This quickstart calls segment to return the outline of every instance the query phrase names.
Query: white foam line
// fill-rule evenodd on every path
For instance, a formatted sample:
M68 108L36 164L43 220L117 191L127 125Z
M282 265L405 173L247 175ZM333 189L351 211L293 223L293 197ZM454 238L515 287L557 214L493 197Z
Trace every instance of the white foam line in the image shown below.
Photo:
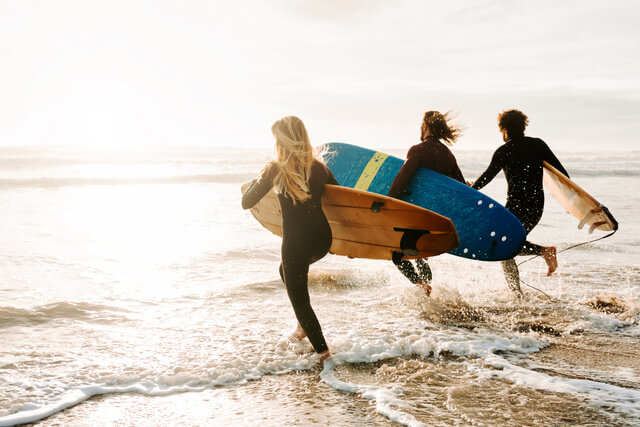
M276 347L276 352L260 361L257 366L247 366L240 360L231 361L211 370L208 379L197 381L195 385L190 378L170 378L160 377L156 382L148 381L119 386L103 385L89 385L69 389L56 402L37 407L33 404L16 413L0 418L0 427L37 421L78 404L96 395L115 393L137 393L154 396L193 391L200 391L220 385L225 386L256 380L266 375L279 375L298 370L309 370L315 366L317 358L295 355L293 360L287 357L289 350L287 345ZM337 356L341 362L373 362L389 358L406 357L414 355L437 358L442 351L447 351L460 356L486 357L488 353L501 350L523 353L535 352L547 345L540 341L530 337L503 338L496 336L473 338L467 333L458 333L453 336L433 331L417 331L409 336L387 336L374 341L361 343L357 337L352 337L348 341L350 348ZM367 399L376 401L377 412L395 422L409 426L423 426L413 416L391 408L403 403L395 397L401 392L388 390L380 387L348 384L337 379L331 370L324 369L321 374L323 381L336 390L360 394Z
M334 374L335 362L328 360L325 364L320 376L327 385L336 390L351 393L357 393L366 399L375 401L377 412L394 422L410 427L423 427L427 425L418 421L412 415L393 409L392 405L401 403L401 400L396 397L399 393L398 391L385 389L380 387L365 385L350 384L337 379Z
M188 392L199 392L219 386L227 386L259 379L266 375L276 375L285 374L297 370L308 370L315 366L317 357L309 359L299 359L286 366L286 361L274 363L259 363L259 367L244 367L240 361L235 361L227 364L226 369L220 369L222 373L213 368L210 373L211 379L201 381L196 385L189 385L192 379L188 378L181 380L181 384L173 385L166 385L167 378L161 376L156 382L148 381L121 386L99 385L90 385L72 388L62 394L56 402L37 407L33 404L18 412L0 418L0 427L10 426L38 421L76 405L94 396L106 394L129 393L136 393L151 396L160 396Z
M640 391L589 380L555 377L547 374L526 369L512 364L498 355L493 354L485 358L486 362L498 370L479 369L480 373L486 376L504 378L518 385L528 387L533 389L549 391L559 393L575 394L584 397L595 406L612 408L617 411L640 419Z
M11 426L19 424L29 423L37 421L69 408L97 395L117 393L137 393L155 396L159 396L173 394L181 392L202 391L208 387L191 387L187 386L160 388L155 385L151 387L140 384L118 387L106 387L94 385L77 388L64 393L58 402L46 405L41 407L23 411L0 418L0 427Z

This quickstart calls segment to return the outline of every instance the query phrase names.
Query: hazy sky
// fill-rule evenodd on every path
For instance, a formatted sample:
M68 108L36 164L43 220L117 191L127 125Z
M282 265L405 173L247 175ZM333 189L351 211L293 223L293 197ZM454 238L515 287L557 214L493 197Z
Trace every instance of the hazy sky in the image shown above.
M640 150L640 1L545 1L481 0L470 1L370 0L236 0L72 1L0 0L0 145L77 144L103 146L154 145L273 145L269 125L283 115L296 114L306 122L314 144L340 140L373 148L406 147L417 142L422 113L428 109L453 110L465 130L459 149L492 149L501 142L495 119L502 108L521 108L530 118L529 134L543 138L556 150Z

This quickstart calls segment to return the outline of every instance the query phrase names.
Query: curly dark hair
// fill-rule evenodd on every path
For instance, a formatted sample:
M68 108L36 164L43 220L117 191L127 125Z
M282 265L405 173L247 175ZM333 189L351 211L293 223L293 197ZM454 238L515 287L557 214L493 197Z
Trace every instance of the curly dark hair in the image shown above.
M428 111L424 113L421 130L421 141L423 141L427 138L425 134L428 128L432 136L439 140L444 140L449 145L455 142L461 134L461 129L458 125L449 123L451 114L450 112L443 114L437 111Z
M519 110L515 109L505 110L498 115L498 125L501 131L506 132L509 140L514 138L523 136L525 129L529 122L527 116Z

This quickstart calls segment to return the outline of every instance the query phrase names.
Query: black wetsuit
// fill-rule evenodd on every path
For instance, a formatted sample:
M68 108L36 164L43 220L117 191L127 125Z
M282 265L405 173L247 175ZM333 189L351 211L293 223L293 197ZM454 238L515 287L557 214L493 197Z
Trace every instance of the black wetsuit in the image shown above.
M316 160L312 166L309 182L310 198L294 205L292 198L278 194L282 215L282 226L283 234L281 251L282 261L279 270L298 321L307 335L316 352L320 353L328 349L318 320L311 306L307 284L309 265L325 256L328 252L332 243L332 233L321 205L321 197L325 184L339 184L327 166ZM273 186L273 181L278 171L277 163L273 162L268 165L260 178L256 180L243 196L241 205L245 209L249 209L259 202Z
M543 174L543 161L546 161L556 168L568 177L568 174L557 158L551 151L545 142L540 139L523 136L510 140L496 150L490 164L483 174L473 183L473 188L480 189L490 182L500 170L503 170L508 184L506 208L510 210L521 222L527 234L537 225L543 213L544 207L544 193L542 180ZM514 259L502 261L502 265L507 283L510 288L521 296L519 273L517 265ZM543 247L527 240L520 253L522 255L541 255Z
M426 140L410 148L407 154L407 159L398 173L395 178L388 193L390 197L399 198L404 195L409 184L419 167L427 168L459 181L465 183L463 175L459 168L454 155L447 146L432 136L428 136ZM432 272L426 260L417 260L418 274L409 260L401 260L401 257L394 257L393 261L401 272L413 283L420 281L428 283L432 280Z
M568 177L568 173L544 141L540 139L523 136L509 141L498 148L495 152L490 164L485 171L473 184L473 189L480 189L490 182L500 170L504 171L508 186L507 200L505 207L513 213L522 223L527 234L537 225L543 213L544 207L544 193L542 180L543 172L543 161L546 161ZM540 255L543 247L527 241L519 254L523 255Z

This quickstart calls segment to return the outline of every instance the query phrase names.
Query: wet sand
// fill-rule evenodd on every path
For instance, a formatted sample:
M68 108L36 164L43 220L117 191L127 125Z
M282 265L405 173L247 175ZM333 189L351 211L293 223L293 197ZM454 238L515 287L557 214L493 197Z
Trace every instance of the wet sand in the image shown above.
M266 376L259 380L231 388L218 388L198 392L156 397L133 394L104 395L96 397L33 425L44 426L91 426L248 425L274 426L289 425L391 426L398 425L376 412L375 401L368 400L359 395L333 390L320 380L318 369L281 375ZM419 422L429 425L498 425L553 426L577 425L586 426L632 426L638 420L614 413L612 408L593 406L574 394L535 390L503 379L480 376L468 367L472 360L452 357L445 354L439 359L401 358L366 364L344 364L335 367L335 376L351 383L378 385L402 391L403 411L409 413ZM521 366L558 377L591 380L636 390L640 388L640 368L637 363L640 344L603 334L557 336L549 334L549 347L516 362Z

